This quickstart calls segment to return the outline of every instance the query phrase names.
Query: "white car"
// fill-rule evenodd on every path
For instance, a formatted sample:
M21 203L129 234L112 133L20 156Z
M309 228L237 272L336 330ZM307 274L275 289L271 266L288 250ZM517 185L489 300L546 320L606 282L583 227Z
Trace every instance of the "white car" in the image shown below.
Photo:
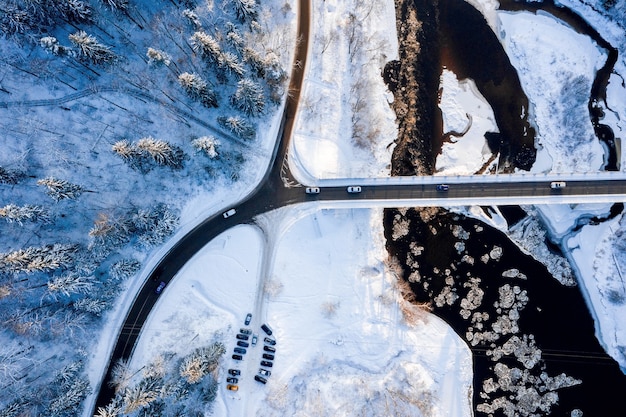
M562 181L554 181L556 182L551 182L550 187L553 189L558 189L565 188L566 186L566 182Z
M350 193L360 193L362 191L361 186L350 186L348 187L347 188L347 192Z
M236 210L233 208L223 213L223 217L226 218L228 218L236 214Z
M308 194L319 194L320 192L320 188L318 187L306 187L305 191L307 195Z

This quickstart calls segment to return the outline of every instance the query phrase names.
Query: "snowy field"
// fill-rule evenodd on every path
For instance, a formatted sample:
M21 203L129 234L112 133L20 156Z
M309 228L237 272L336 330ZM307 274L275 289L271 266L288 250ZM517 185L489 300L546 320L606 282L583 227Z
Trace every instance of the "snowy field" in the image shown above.
M394 3L390 1L363 1L313 0L312 5L312 38L296 127L290 151L290 166L293 173L304 184L314 184L323 179L336 178L368 178L389 176L393 142L397 136L394 111L389 106L394 97L387 89L381 76L385 63L398 57Z
M316 416L362 415L471 416L471 355L467 347L448 325L425 311L418 312L419 320L407 324L400 307L402 301L395 284L397 278L385 267L381 210L317 210L309 208L281 209L280 216L270 212L272 228L264 240L256 226L241 226L225 232L209 244L181 270L149 318L130 369L139 369L159 353L174 350L183 353L219 337L228 348L218 372L220 389L213 415ZM261 358L264 332L258 327L265 322L270 323L276 339L276 357L266 386L254 381ZM260 336L258 345L249 349L242 362L234 361L230 357L246 312L261 311L261 317L253 316L252 330ZM242 371L237 394L224 389L227 368L237 368ZM274 264L268 277L261 276L260 262ZM275 242L273 249L266 253L264 243ZM264 280L272 282L270 286L257 285ZM254 296L265 287L262 297Z

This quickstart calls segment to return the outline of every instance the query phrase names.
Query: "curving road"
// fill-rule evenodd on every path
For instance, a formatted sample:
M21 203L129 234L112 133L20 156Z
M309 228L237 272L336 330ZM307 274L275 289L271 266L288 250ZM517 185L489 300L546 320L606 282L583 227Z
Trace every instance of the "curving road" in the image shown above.
M119 360L130 358L144 323L159 296L154 291L160 280L168 283L191 257L217 235L237 224L249 222L257 215L277 208L297 203L316 201L323 203L333 202L338 204L398 206L398 202L406 202L413 206L430 205L446 206L464 204L498 204L498 200L511 204L525 204L536 198L549 199L557 203L573 202L584 196L600 196L608 201L626 201L626 178L567 181L567 187L557 191L550 188L550 182L545 180L512 182L474 182L466 182L450 183L449 192L439 192L433 184L396 184L385 182L363 186L362 192L353 194L347 193L345 185L322 187L320 194L306 194L304 188L291 176L286 163L288 145L294 126L307 57L310 20L310 0L300 0L297 33L301 41L297 43L294 60L302 63L293 67L289 88L290 94L284 109L278 140L265 176L252 193L236 206L236 215L226 219L219 213L207 219L192 230L172 247L170 251L162 258L136 296L119 333L93 410L107 405L114 397L114 390L108 385L114 364Z

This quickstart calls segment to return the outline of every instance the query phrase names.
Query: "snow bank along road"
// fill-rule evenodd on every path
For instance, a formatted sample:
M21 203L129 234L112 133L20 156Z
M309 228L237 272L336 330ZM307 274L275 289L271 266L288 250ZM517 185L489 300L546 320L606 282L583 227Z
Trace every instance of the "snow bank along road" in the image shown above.
M167 293L167 286L159 295L154 292L161 281L168 283L189 259L209 241L225 230L238 224L252 222L257 215L280 207L298 203L313 202L329 207L350 207L447 206L477 204L490 205L503 204L552 203L626 201L626 177L618 175L583 179L576 176L555 178L519 176L473 177L430 177L422 179L397 178L379 181L350 179L327 181L321 181L322 188L320 194L306 194L305 189L294 179L289 171L286 156L297 109L307 55L309 34L310 0L301 0L299 9L298 28L299 40L293 61L303 63L293 67L289 90L292 94L286 104L272 161L261 183L237 206L235 215L225 218L219 213L207 219L192 230L172 247L170 251L162 258L136 296L115 342L106 374L100 388L95 407L104 406L114 397L114 391L108 385L113 367L117 360L129 358L145 321L160 295ZM567 180L567 187L557 190L550 188L550 181ZM346 185L365 185L360 193L347 193ZM444 182L450 186L448 192L437 191L435 185Z

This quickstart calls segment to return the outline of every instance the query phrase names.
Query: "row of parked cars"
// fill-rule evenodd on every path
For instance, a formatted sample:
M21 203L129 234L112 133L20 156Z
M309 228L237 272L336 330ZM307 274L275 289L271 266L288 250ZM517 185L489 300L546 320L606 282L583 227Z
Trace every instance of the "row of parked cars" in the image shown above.
M231 357L236 361L242 361L246 353L248 348L253 347L257 344L258 336L249 329L244 327L240 329L236 336L236 346ZM262 324L261 329L268 335L264 339L264 344L262 356L261 365L266 368L272 368L275 355L275 339L269 337L274 331L266 324ZM238 384L242 372L238 369L233 368L228 370L227 383L227 389L231 391L238 391ZM271 371L263 368L259 368L259 372L255 376L255 380L264 384L267 383L267 377L271 376ZM247 326L251 323L252 315L248 313L243 323Z

